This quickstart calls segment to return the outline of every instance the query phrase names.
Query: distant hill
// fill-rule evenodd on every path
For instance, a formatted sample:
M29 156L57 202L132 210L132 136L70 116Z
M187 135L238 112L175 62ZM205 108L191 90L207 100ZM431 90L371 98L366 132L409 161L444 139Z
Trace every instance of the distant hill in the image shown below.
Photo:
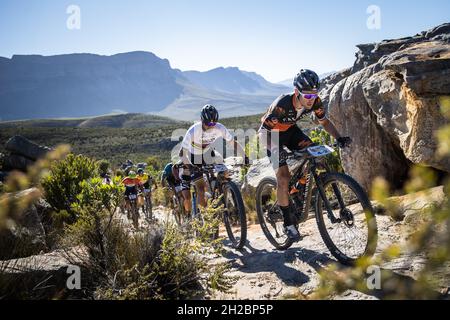
M41 145L52 147L62 144L70 144L74 153L86 155L98 159L107 159L115 166L129 158L136 162L143 162L150 156L158 156L162 162L169 161L172 150L180 141L172 141L172 134L177 130L182 129L187 130L193 122L182 122L150 115L136 114L125 114L78 119L36 120L0 122L0 153L8 153L5 149L6 141L15 135L21 135ZM262 114L249 116L224 118L219 121L231 129L257 130L261 124L260 120ZM307 130L313 126L307 118L300 121L300 127Z
M61 128L68 127L91 128L105 127L110 128L156 128L170 126L179 124L183 126L186 122L179 121L160 116L143 114L117 114L115 115L106 115L102 116L73 119L45 119L25 120L0 122L0 128L5 128L26 127L35 128L39 127L44 128Z
M0 103L2 107L0 116L1 120L11 120L29 118L50 118L91 116L110 113L116 110L122 110L128 112L144 112L159 111L179 97L183 89L177 82L178 73L171 68L168 61L147 52L133 52L109 56L102 56L90 54L74 54L44 57L45 56L14 56L10 59L0 59Z
M284 86L270 83L261 76L255 73L243 71L235 67L225 68L221 67L206 72L190 71L183 72L184 76L193 83L207 89L224 92L250 95L255 94L261 94L266 95L269 93L278 94L289 89Z
M151 52L132 52L108 56L89 54L71 54L52 56L28 55L16 55L9 59L0 57L0 120L7 120L86 117L114 113L150 113L177 119L189 120L197 118L201 107L208 103L216 104L223 116L249 115L263 112L266 107L280 94L286 92L287 88L269 82L256 73L242 71L237 68L219 68L206 72L189 71L185 72L171 68L169 61L158 57Z

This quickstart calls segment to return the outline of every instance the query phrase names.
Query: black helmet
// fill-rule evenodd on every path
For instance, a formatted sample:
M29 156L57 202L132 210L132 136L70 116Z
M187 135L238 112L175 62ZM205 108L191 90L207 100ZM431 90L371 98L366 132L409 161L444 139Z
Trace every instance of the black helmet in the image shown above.
M217 110L214 106L210 105L205 105L202 110L201 113L201 119L203 123L214 123L218 121L219 119L219 114Z
M293 83L294 85L300 92L305 91L309 91L318 90L320 87L320 80L318 75L313 71L306 69L302 69L296 76Z
M140 167L137 171L138 174L144 174L144 170L141 168Z

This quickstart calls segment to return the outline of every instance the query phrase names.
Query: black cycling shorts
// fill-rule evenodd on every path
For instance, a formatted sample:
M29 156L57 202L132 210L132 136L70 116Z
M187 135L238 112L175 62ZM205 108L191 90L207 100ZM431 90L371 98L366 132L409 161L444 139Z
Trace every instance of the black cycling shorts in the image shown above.
M270 159L274 170L276 170L282 167L287 165L285 157L280 157L279 154L272 154L271 150L275 150L282 151L283 147L287 147L291 151L298 150L302 150L309 146L313 144L312 140L305 134L303 132L299 127L295 125L286 131L282 132L276 132L279 136L279 142L278 146L272 146L267 149L267 155ZM267 136L268 141L271 141L271 135L274 132L269 132Z
M143 184L143 188L146 189L151 189L150 182L151 181L147 181L147 182Z
M215 156L216 156L214 150L209 150L201 155L195 155L191 153L188 156L191 162L191 165L184 165L184 170L190 170L190 175L182 175L181 180L182 190L190 190L191 183L199 180L203 178L202 172L198 170L203 166L209 164L212 159L212 164ZM205 159L204 154L208 155Z
M138 194L138 190L136 186L128 187L127 185L125 188L125 196L129 196L131 194L137 195Z

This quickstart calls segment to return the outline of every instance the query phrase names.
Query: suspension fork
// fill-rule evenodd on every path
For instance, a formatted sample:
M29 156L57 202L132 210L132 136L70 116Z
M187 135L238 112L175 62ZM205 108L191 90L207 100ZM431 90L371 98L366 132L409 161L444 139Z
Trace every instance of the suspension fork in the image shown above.
M316 195L321 197L325 205L325 207L327 211L327 215L331 223L335 224L336 223L340 222L340 219L336 218L333 213L329 202L326 196L326 195L321 177L317 174L316 167L315 163L312 163L311 166L311 171L310 171L316 183L317 188L319 193L320 194Z
M343 200L342 195L336 183L332 183L332 187L334 192L336 196L341 209L342 210L346 208L345 204ZM329 166L326 162L324 166L327 173L331 171Z
M197 193L195 185L190 187L194 189L191 189L191 197L192 205L191 214L192 218L195 218L197 214Z

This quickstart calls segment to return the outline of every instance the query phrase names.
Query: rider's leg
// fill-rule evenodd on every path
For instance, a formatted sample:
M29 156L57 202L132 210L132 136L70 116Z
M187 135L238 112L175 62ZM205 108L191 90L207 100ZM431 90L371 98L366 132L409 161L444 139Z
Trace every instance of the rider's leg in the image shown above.
M182 193L183 197L183 201L186 214L187 213L191 212L192 209L191 196L190 190L183 190Z
M207 204L206 197L205 198L206 184L202 177L201 179L196 180L195 183L195 185L197 189L197 201L201 207L206 208Z
M179 169L179 178L181 181L181 190L183 197L183 202L186 214L190 213L192 209L191 196L191 190L190 192L191 186L191 171L188 167L184 167Z
M278 203L283 214L284 224L288 237L295 242L300 240L300 236L295 225L295 221L291 213L289 197L289 184L291 177L285 158L283 155L283 145L289 147L291 142L295 137L296 127L280 134L276 132L268 134L263 131L260 136L267 146L267 153L271 161L273 167L276 173L277 183L277 197Z
M289 197L289 183L291 176L287 164L278 169L276 173L277 183L277 197L280 208L283 212L284 224L286 226L290 226L294 224L291 214L290 210Z

